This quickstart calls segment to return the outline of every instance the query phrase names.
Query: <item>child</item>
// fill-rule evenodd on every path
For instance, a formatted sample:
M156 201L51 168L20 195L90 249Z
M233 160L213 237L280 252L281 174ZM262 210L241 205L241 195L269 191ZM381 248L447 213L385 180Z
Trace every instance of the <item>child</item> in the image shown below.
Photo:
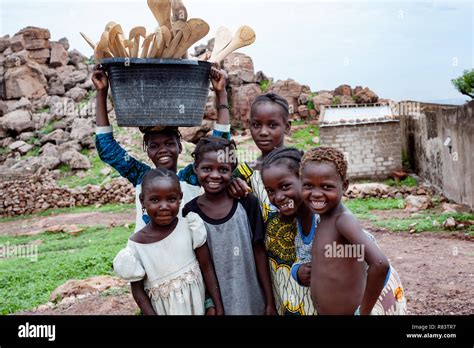
M279 210L279 214L271 215L266 230L267 253L272 265L271 272L276 304L280 314L293 314L312 315L317 314L312 303L309 286L311 263L311 259L305 259L306 250L311 251L312 240L319 217L310 210L303 201L301 191L301 184L299 176L299 169L302 152L294 148L286 148L280 147L268 154L262 163L261 170L262 177L270 202Z
M201 139L193 153L195 170L199 181L204 189L204 194L187 203L183 211L184 216L193 212L197 213L204 221L207 232L209 246L221 292L224 309L227 315L251 315L276 314L270 278L268 263L263 242L263 223L258 201L252 194L240 199L235 199L230 196L228 189L236 163L234 142L215 137Z
M321 219L313 240L311 271L311 294L314 305L319 314L367 315L372 314L406 314L406 302L402 286L397 273L390 265L386 257L372 240L364 233L355 217L341 202L342 195L349 185L346 177L347 163L342 153L334 148L326 147L319 147L308 152L303 156L301 164L301 180L304 200L314 213L319 214Z
M115 272L124 279L131 282L132 295L144 315L189 315L193 314L200 315L204 314L205 307L203 275L207 290L213 301L217 314L223 314L223 308L217 281L206 241L206 230L202 220L195 213L189 213L186 218L178 217L181 202L183 195L178 178L174 172L163 168L159 168L155 170L150 170L143 176L140 200L142 205L150 217L150 222L142 229L131 236L125 249L121 250L113 261Z
M139 198L141 187L141 182L144 174L151 169L148 165L133 158L118 144L114 138L107 114L106 102L108 90L108 77L102 70L96 70L92 76L92 80L97 91L96 132L96 146L100 159L115 168L121 175L126 178L135 186L136 194L136 217L135 232L143 228L149 221L149 217L143 213ZM140 130L144 131L143 146L148 156L156 167L162 167L176 172L178 156L182 152L181 135L177 127L148 127ZM218 119L213 134L215 136L221 136L225 138L230 138L229 114L227 106L227 94L225 88L226 79L223 72L213 67L211 70L212 84L216 92L218 108ZM183 193L183 205L201 192L191 166L180 171L179 176Z

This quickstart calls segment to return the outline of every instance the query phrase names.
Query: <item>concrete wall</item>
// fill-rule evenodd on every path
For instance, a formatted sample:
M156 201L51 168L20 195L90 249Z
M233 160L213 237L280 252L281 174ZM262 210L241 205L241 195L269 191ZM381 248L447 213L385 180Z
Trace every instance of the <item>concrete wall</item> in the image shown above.
M401 135L400 124L398 120L391 120L372 123L365 123L338 125L321 125L320 130L320 141L322 146L330 146L338 149L345 153L348 160L348 175L349 179L383 179L389 177L394 170L400 170L402 167L401 150Z
M412 168L417 174L431 182L448 198L474 208L474 102L460 106L454 106L420 103L420 113L405 115L400 115L402 134L402 147L407 156ZM451 147L444 145L447 137L451 138Z

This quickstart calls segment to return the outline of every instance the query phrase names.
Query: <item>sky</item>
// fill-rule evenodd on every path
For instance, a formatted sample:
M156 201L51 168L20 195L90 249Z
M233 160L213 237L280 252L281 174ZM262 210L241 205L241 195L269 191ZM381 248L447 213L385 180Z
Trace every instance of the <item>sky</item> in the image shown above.
M238 51L252 56L256 73L259 69L276 80L290 78L310 86L312 91L331 90L342 84L369 87L381 97L396 100L410 100L427 101L453 99L465 99L453 86L450 80L461 75L465 69L474 69L474 1L465 0L457 1L378 1L254 0L184 0L190 18L197 17L207 21L211 29L204 42L213 37L218 26L227 26L234 33L240 25L249 25L255 30L257 39L254 44ZM67 37L71 47L77 49L87 56L92 55L92 51L79 34L80 30L97 42L107 22L112 21L119 22L127 33L131 27L142 25L150 32L158 25L144 0L0 0L0 34L11 36L26 26L36 26L50 29L52 41Z

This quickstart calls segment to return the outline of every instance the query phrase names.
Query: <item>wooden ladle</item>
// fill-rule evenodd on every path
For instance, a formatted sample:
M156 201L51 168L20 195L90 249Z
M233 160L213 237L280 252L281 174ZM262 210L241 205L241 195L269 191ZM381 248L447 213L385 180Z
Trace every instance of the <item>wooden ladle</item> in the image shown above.
M138 57L139 46L140 42L140 37L146 38L146 28L142 26L138 26L140 27L135 27L130 30L129 39L130 42L133 42L132 47L130 50L130 56L134 58Z
M211 62L215 62L219 63L228 55L234 51L238 49L249 45L255 42L256 36L254 30L248 26L241 26L237 31L234 37L227 47L225 48L212 59L208 60Z
M81 32L80 33L80 34L93 50L95 50L96 45L94 43L88 36Z
M187 9L184 5L181 0L171 0L172 14L172 18L173 22L179 21L183 21L186 22L188 17Z
M232 34L230 30L226 27L221 26L217 30L215 37L214 47L211 56L209 60L213 60L217 55L219 53L225 48L227 47L232 40Z
M188 24L191 29L191 34L188 40L181 40L173 55L173 58L181 58L187 52L188 48L201 39L207 35L210 29L208 24L204 20L196 18L188 20Z
M166 26L171 31L171 0L147 0L148 7L149 7L155 18L158 22L160 26Z

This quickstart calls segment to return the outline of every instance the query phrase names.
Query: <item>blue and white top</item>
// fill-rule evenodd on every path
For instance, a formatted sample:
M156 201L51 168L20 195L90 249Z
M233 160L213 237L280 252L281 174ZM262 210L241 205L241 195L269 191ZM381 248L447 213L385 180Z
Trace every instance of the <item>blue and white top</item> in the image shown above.
M132 183L135 188L136 196L136 217L135 232L141 230L150 220L147 214L142 212L142 206L139 197L141 190L141 185L142 179L145 173L152 169L149 165L140 161L129 155L129 153L117 143L113 136L112 126L96 127L96 146L98 154L102 161L111 166L118 171L120 175ZM193 170L192 163L177 173L183 193L183 199L181 205L181 209L188 202L202 193L196 176ZM230 125L214 124L213 136L230 139Z

